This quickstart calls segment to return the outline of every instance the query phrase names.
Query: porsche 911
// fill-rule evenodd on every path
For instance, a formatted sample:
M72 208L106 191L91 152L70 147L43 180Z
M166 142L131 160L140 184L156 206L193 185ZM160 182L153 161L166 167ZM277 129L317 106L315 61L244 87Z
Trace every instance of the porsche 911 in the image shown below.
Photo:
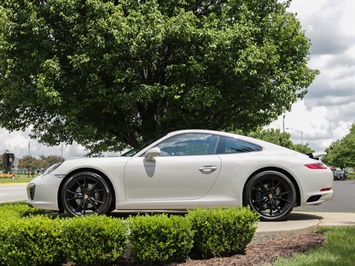
M182 130L169 133L159 139L115 157L84 158L67 160L52 166L27 185L28 203L34 207L67 213L73 216L81 216L93 213L106 214L115 210L141 211L148 210L185 210L198 207L213 208L213 207L248 206L254 211L260 214L261 219L269 221L276 220L284 220L295 206L319 205L333 198L333 172L312 154L307 155L267 142L236 134L207 130Z

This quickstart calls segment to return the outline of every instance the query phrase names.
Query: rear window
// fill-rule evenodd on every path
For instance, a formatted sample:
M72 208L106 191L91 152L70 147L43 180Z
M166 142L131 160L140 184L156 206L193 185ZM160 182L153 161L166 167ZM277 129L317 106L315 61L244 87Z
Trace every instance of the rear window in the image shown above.
M217 150L217 154L224 154L241 153L250 152L261 151L262 147L252 143L236 139L224 137L223 136L220 140L219 146Z

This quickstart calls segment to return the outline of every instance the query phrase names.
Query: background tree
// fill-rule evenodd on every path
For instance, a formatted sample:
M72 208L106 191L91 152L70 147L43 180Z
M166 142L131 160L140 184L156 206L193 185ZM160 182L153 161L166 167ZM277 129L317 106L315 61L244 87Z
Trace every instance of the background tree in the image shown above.
M289 133L285 132L281 133L279 129L266 129L258 128L257 130L246 134L247 135L254 138L266 141L291 149L295 146L294 145L290 139L291 135Z
M31 174L34 174L34 171L41 167L41 165L38 159L32 156L28 155L27 155L20 159L19 160L19 168L23 168L27 169L28 176L30 177Z
M29 177L31 173L32 174L37 174L37 171L42 171L46 169L50 166L58 162L60 162L64 161L64 158L60 156L54 155L45 156L43 155L39 156L39 159L35 157L28 155L27 155L19 159L19 168L23 168L27 169L28 175Z
M318 71L308 68L310 42L295 15L287 12L288 3L281 3L277 0L240 0L182 1L150 0L146 1L126 0L112 0L70 1L54 0L44 1L0 0L0 126L10 130L22 130L33 125L33 136L45 144L54 145L76 141L95 153L103 151L117 151L128 145L136 148L141 142L171 130L187 128L236 129L248 131L267 124L290 108L294 102L303 97Z
M253 131L248 133L244 133L244 134L254 138L262 140L282 146L305 154L310 153L315 151L310 148L307 143L306 145L300 144L294 144L290 139L291 135L290 134L286 132L282 132L278 129L263 129L259 127L256 131Z
M314 150L310 148L308 143L304 144L294 144L292 147L293 150L306 154L314 152Z
M42 162L41 168L46 169L52 165L59 162L63 162L65 159L63 157L56 155L51 155L47 156L41 155L40 158L41 164Z
M326 149L327 155L322 159L325 163L331 166L336 167L343 169L347 167L354 168L355 166L355 124L353 124L350 130L350 133L343 138L334 142Z

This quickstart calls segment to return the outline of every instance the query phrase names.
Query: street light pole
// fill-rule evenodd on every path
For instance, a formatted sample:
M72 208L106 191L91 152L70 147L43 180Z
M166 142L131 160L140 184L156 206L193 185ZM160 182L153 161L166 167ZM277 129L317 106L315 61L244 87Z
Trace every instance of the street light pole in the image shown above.
M301 134L301 145L303 145L303 131L302 130L298 130L293 128L285 128L288 130L292 130L300 134Z

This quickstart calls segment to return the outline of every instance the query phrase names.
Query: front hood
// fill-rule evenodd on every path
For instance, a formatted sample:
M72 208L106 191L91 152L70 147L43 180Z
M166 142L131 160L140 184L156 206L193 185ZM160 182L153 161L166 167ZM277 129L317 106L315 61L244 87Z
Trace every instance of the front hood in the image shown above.
M96 158L82 158L65 160L53 173L58 174L67 174L67 173L77 169L86 168L101 170L102 169L118 169L124 167L127 161L128 161L133 158L131 157L100 157Z

